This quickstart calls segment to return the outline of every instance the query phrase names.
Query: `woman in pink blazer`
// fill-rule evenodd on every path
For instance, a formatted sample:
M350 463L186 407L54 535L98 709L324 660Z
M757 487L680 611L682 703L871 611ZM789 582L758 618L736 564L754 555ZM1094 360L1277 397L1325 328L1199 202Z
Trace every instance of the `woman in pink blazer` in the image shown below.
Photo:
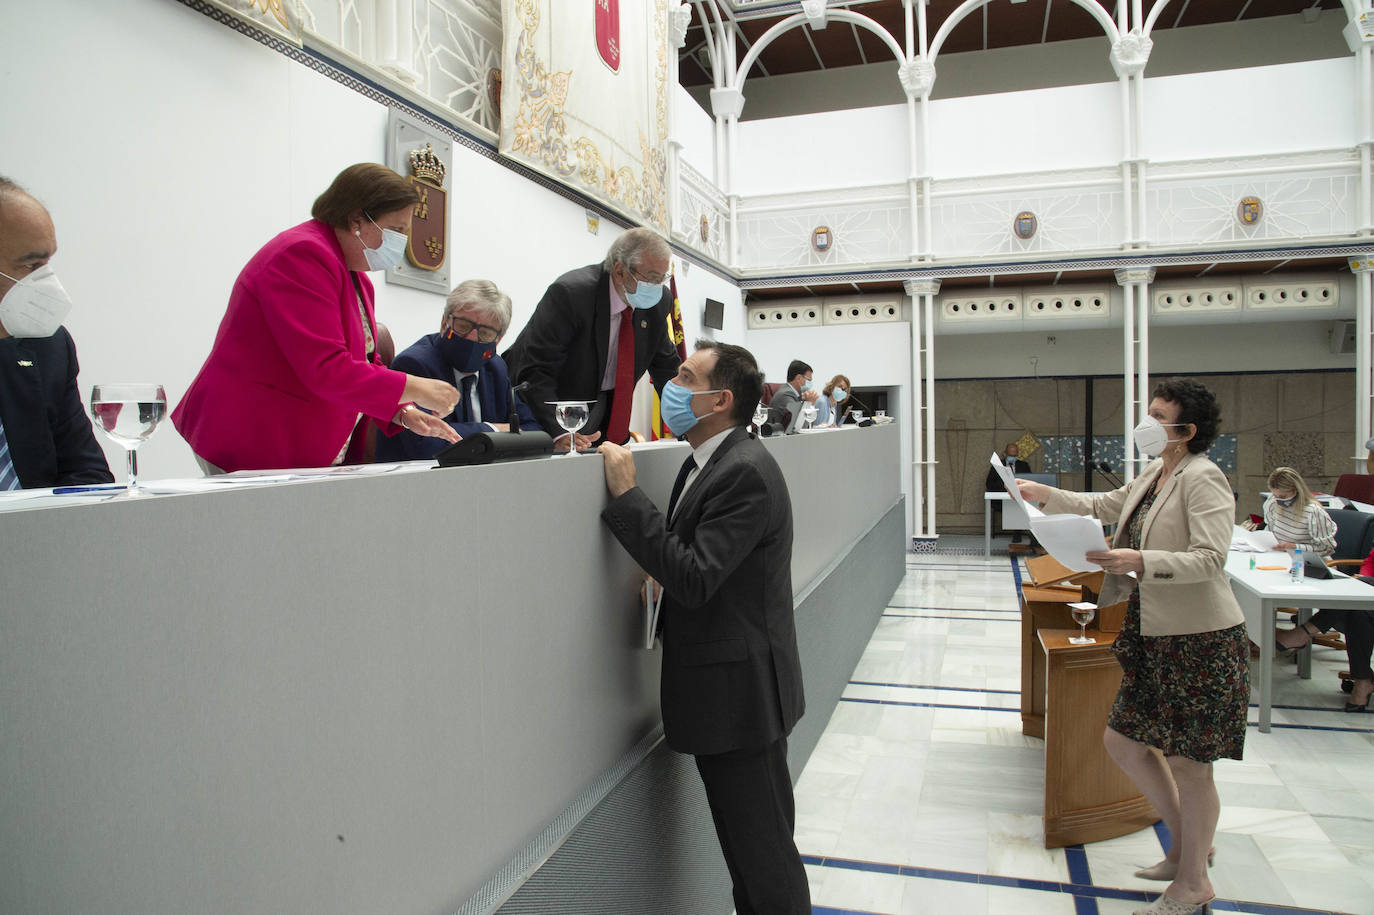
M321 466L341 463L354 428L367 417L392 436L401 428L456 441L452 428L438 417L450 414L460 395L451 384L387 369L376 356L373 288L364 271L386 269L402 261L417 193L404 178L382 165L361 162L344 170L314 203L311 220L280 233L257 252L238 276L209 356L171 417L206 472ZM435 412L435 416L415 408L416 404Z

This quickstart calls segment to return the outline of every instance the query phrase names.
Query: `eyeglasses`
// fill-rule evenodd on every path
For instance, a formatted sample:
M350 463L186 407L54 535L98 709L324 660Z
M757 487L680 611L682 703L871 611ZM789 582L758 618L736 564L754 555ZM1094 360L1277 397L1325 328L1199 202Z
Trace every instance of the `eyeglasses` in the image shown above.
M633 268L626 264L626 269L637 282L643 282L652 285L662 285L667 283L672 276L672 270L660 275L656 278L651 276L642 276Z
M501 336L501 329L477 323L467 319L451 315L448 320L453 333L459 336L466 337L475 329L477 333L477 341L483 343L493 343Z

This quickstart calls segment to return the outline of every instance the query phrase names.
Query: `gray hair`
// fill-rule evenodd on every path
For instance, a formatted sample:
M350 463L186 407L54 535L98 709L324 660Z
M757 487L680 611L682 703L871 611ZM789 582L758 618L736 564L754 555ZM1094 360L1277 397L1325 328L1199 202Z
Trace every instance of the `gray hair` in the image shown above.
M625 232L613 242L603 262L603 269L609 274L617 260L633 270L639 269L642 258L647 255L671 256L671 250L667 241L660 235L647 227L636 227Z
M451 291L446 300L445 317L450 317L467 308L475 309L484 321L500 328L502 334L508 329L512 316L512 303L510 297L499 289L492 281L481 279L470 279L461 283Z

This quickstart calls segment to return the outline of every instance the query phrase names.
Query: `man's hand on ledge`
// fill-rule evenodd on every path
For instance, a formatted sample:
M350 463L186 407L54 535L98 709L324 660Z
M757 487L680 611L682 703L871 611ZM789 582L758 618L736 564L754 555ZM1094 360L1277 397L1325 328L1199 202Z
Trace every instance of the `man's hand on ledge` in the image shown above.
M603 457L607 487L613 497L618 497L636 486L636 472L633 455L629 450L619 445L607 442L599 446L598 451Z

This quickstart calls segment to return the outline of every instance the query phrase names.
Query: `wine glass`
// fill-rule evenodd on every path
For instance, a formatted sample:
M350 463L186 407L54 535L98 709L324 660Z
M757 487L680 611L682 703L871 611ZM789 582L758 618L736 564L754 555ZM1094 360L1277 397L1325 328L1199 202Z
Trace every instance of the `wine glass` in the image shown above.
M760 400L755 409L753 416L753 421L756 431L761 430L763 425L767 420L769 411L767 406Z
M1074 621L1080 625L1080 635L1076 637L1070 637L1068 641L1072 644L1096 644L1096 639L1086 636L1086 625L1091 622L1095 614L1095 605L1088 603L1073 603L1069 605Z
M117 444L126 449L128 457L128 482L126 492L130 495L137 495L140 491L137 484L137 449L152 433L166 413L166 398L163 386L152 384L97 384L92 387L90 406L96 427Z
M818 409L813 402L804 402L802 409L802 416L807 428L811 428L818 414Z
M565 401L563 402L549 402L555 409L555 417L561 428L570 433L568 456L573 456L577 454L575 434L587 422L589 402L581 401Z
M856 425L864 420L864 413L859 410L852 410L850 414Z

